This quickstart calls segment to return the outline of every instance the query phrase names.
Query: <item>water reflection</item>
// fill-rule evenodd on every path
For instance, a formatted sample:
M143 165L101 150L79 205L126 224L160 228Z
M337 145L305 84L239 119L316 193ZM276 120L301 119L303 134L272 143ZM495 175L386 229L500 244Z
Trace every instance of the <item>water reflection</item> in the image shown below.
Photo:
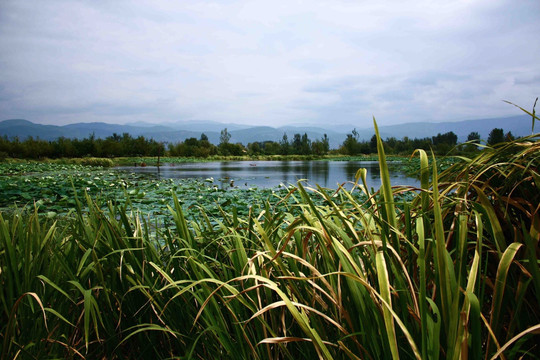
M373 162L364 162L364 163L360 165L356 162L347 161L344 167L345 173L347 178L355 180L354 179L358 170L361 168L365 168L367 169L371 168L373 164ZM376 163L377 167L376 171L378 171L378 163ZM368 169L368 174L370 172Z
M232 185L239 187L273 187L282 184L286 185L294 184L301 179L307 179L310 185L318 184L324 187L335 188L340 184L354 181L357 170L364 167L367 171L367 178L368 186L376 189L380 187L379 167L377 161L239 161L231 161L227 162L212 162L167 164L160 167L119 167L119 169L139 173L145 173L156 178L197 178L204 179L213 178L214 182L224 188ZM395 169L396 167L389 164L392 185L409 185L416 186L420 183L415 178L410 178Z

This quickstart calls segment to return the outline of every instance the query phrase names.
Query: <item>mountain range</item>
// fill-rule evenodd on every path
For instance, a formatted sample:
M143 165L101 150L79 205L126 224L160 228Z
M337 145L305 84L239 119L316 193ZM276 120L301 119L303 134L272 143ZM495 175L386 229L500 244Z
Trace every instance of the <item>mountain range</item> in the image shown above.
M231 135L231 142L239 142L245 145L251 142L268 140L275 141L280 141L286 133L290 142L296 133L302 134L307 133L311 140L320 139L326 134L329 138L331 148L338 148L355 126L353 125L340 125L332 128L300 125L276 127L264 126L253 126L207 121L197 121L155 124L136 122L128 124L113 124L97 122L89 123L75 123L61 126L37 124L27 120L18 119L0 121L0 136L11 138L17 137L22 140L30 136L46 140L53 140L59 137L74 138L83 138L94 134L98 139L117 134L129 133L133 137L142 136L165 142L176 143L191 137L199 138L202 133L206 134L211 142L215 144L219 143L220 131L226 128ZM511 131L514 136L523 136L531 134L531 118L525 114L518 116L449 122L421 122L384 126L378 126L382 138L393 137L400 139L406 136L410 138L421 138L434 136L438 134L453 131L458 137L459 141L465 141L469 133L475 131L479 133L482 139L487 139L489 132L494 128L501 128L506 132ZM356 127L360 140L369 140L374 134L374 127L364 128Z

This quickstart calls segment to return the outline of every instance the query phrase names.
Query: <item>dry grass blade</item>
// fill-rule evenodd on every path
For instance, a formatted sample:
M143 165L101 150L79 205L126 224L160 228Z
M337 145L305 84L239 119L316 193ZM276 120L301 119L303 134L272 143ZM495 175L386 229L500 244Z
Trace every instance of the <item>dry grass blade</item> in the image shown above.
M514 343L526 335L531 333L540 334L540 324L533 326L521 332L515 336L502 346L491 358L491 360L494 360L499 357Z
M28 292L21 295L17 300L11 310L10 315L8 321L6 325L7 330L3 335L4 339L3 344L3 349L1 355L1 359L3 360L8 358L9 351L12 345L13 341L13 334L15 330L16 324L16 315L19 307L23 299L30 297L34 299L37 303L41 309L44 321L45 327L48 332L47 323L47 318L44 307L40 299L36 293L32 292ZM18 330L21 331L21 329Z

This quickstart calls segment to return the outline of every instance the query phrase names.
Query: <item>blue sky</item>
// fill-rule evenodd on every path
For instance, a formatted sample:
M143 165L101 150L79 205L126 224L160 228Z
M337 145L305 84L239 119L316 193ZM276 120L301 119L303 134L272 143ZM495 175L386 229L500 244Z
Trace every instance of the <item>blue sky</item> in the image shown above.
M540 1L472 0L365 1L361 0L185 1L99 1L73 0L23 1L1 0L0 5L0 119L23 118L39 123L60 124L95 121L122 123L138 121L167 122L202 120L276 126L290 124L352 124L359 128L370 126L373 115L383 125L416 121L449 121L514 115L520 111L500 100L509 100L529 109L540 92Z

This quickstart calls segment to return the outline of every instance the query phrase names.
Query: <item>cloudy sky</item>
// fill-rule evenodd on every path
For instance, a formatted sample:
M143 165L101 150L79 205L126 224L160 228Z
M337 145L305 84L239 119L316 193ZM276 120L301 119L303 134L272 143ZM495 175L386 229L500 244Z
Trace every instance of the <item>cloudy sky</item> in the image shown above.
M121 123L137 121L160 122L203 120L277 126L288 124L353 124L359 128L370 125L373 114L382 125L415 121L446 121L514 115L520 111L500 100L509 100L529 109L540 92L540 0L383 0L289 0L141 1L103 0L0 0L0 119L22 118L41 123L58 124L95 121Z

